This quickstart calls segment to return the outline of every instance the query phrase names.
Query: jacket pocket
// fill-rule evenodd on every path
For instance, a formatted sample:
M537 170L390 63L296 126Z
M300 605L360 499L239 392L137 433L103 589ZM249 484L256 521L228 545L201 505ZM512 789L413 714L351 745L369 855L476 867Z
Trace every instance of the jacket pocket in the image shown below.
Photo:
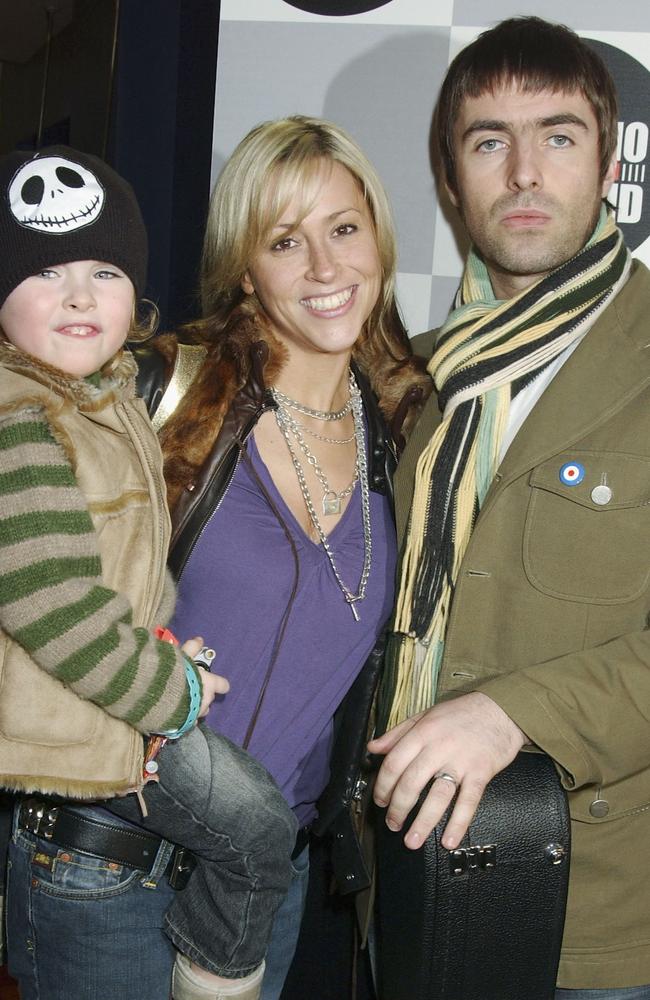
M104 713L93 704L82 700L60 682L39 669L21 648L6 638L0 645L0 736L15 742L54 748L86 743L95 736L99 721Z
M530 583L541 592L556 598L592 604L619 604L637 599L647 587L650 570L648 554L650 487L650 460L645 457L611 452L573 451L557 456L532 471L530 478L531 495L527 513L523 544L524 568Z
M650 812L650 769L643 768L636 773L605 785L589 785L569 792L569 802L571 818L582 822L597 825L614 821L626 817Z

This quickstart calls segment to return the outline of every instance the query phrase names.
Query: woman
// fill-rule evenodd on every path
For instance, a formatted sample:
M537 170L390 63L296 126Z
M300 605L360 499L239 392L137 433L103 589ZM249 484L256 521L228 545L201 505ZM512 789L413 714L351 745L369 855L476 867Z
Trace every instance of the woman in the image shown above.
M415 369L394 301L395 244L385 192L367 159L343 131L326 122L299 117L262 124L245 138L227 164L215 188L209 215L202 271L203 320L191 334L208 348L200 375L161 432L175 532L170 561L179 583L174 627L179 634L202 634L217 651L218 668L231 682L231 692L211 713L207 722L250 750L271 772L300 821L296 882L278 919L267 962L264 997L278 997L295 946L304 898L308 852L305 833L317 816L316 803L327 783L333 715L372 651L392 605L395 546L386 475L387 446L376 401L389 420L413 381ZM175 342L161 340L154 347L175 359Z
M170 565L178 581L178 602L171 628L178 635L200 634L216 652L217 671L230 680L230 692L211 710L206 723L243 746L270 771L298 818L300 829L292 858L295 879L275 921L262 992L263 1000L278 998L295 949L307 888L309 830L317 816L316 804L329 781L334 716L342 702L347 723L337 742L337 771L328 788L318 832L344 814L357 761L364 743L366 720L353 706L368 705L380 659L376 644L391 610L396 550L388 483L394 456L385 421L397 437L407 411L430 383L412 358L394 299L395 245L387 198L373 168L350 137L331 123L297 116L259 126L243 139L224 169L212 196L202 266L203 319L177 337L166 336L137 351L142 390L159 425L173 526ZM170 896L164 879L146 900L152 928ZM160 968L170 961L162 935L148 938L149 955ZM214 997L196 971L195 998ZM134 983L134 997L147 1000L146 983Z
M372 652L392 605L395 544L385 468L392 458L381 415L392 420L405 393L418 379L394 300L395 245L387 198L373 169L353 141L336 125L296 116L262 125L246 136L224 168L211 199L202 269L203 321L190 330L190 339L207 347L201 372L161 432L174 533L170 563L178 581L178 602L173 628L180 634L201 634L217 651L218 668L231 682L231 693L211 713L207 722L245 747L270 769L302 826L294 856L295 882L276 920L263 991L266 1000L279 995L295 947L307 883L307 830L317 817L316 803L327 784L334 714ZM153 346L172 365L177 359L175 339L160 338ZM140 364L151 393L154 364ZM366 720L356 720L357 736L362 737Z

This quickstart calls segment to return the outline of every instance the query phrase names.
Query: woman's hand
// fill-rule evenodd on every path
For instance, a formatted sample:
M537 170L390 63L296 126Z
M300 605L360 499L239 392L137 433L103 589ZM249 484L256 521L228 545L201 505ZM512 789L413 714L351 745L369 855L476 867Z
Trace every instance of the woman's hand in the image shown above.
M206 716L213 701L217 695L227 693L230 688L228 680L222 676L210 672L199 666L201 671L202 695L199 717L202 718ZM184 653L191 658L197 655L204 645L203 637L198 636L185 641L181 648Z
M203 687L203 695L201 705L199 712L199 717L202 718L206 715L215 697L220 694L224 694L228 692L230 687L228 680L224 677L220 675L211 673L203 668L199 668L201 671L201 679Z

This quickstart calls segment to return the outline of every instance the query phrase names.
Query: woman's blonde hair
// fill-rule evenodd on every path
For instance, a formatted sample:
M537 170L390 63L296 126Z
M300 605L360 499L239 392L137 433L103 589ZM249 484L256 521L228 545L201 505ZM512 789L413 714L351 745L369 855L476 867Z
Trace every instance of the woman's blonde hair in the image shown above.
M240 307L252 314L262 312L255 295L246 295L242 288L242 280L255 254L268 238L291 200L298 194L302 201L302 219L310 212L317 199L317 184L324 162L342 164L356 180L367 204L373 222L381 268L381 288L378 300L362 332L359 344L374 353L380 349L387 350L393 358L403 356L403 329L395 301L396 242L388 198L376 171L356 143L342 128L322 119L297 115L260 124L245 136L224 166L211 197L201 268L201 294L204 328L217 333L224 327L233 311Z

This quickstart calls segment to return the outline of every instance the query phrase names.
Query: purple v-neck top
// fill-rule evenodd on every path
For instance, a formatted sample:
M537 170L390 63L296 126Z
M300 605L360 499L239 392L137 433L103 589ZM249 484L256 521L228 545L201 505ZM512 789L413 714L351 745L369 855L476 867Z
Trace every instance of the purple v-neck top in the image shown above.
M315 802L328 782L333 714L364 664L393 605L396 552L395 533L387 498L371 491L372 563L365 599L356 605L360 619L357 623L335 579L325 551L307 537L278 492L251 436L247 448L252 464L282 516L296 546L300 564L297 590L278 656L248 750L269 769L302 825L316 816ZM209 725L241 746L252 716L294 583L295 563L286 535L247 465L241 458L224 498L204 530L188 560L179 583L177 606L171 629L182 640L197 634L218 652L212 668L230 680L231 692L215 701L206 720ZM340 577L354 593L358 588L364 553L360 491L358 485L343 515L328 537Z

